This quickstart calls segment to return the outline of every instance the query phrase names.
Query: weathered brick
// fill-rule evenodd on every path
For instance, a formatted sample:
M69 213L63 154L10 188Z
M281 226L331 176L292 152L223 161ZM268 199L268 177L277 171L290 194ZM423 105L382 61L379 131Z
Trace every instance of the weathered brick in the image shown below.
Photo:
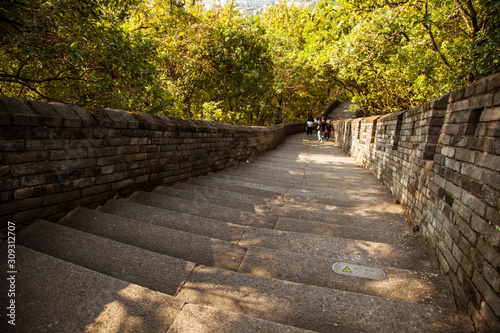
M500 293L500 275L497 270L493 268L490 264L486 262L483 270L485 279L490 285L496 293Z
M78 106L73 105L71 106L70 106L75 112L80 119L81 119L82 125L84 128L89 127L91 127L95 122L94 118L92 117L90 113L87 112L80 107Z
M0 152L4 152L23 151L25 148L25 141L23 140L0 140Z
M87 149L66 149L62 150L52 151L50 154L50 160L65 160L76 159L80 159L84 158L88 156L88 152Z
M3 104L1 98L0 101L0 126L3 126L7 125L7 126L11 125L12 122L10 113L7 109Z
M141 150L141 146L139 145L132 145L134 146L128 145L130 146L124 146L116 147L116 153L117 155L126 154L137 153Z
M488 186L486 184L484 187L483 185L483 190L482 197L485 202L486 203L490 205L499 209L500 209L500 207L498 204L500 200L500 191L496 191Z
M115 182L124 179L124 173L122 172L118 172L120 173L115 173L107 175L103 175L96 177L96 185Z
M52 140L26 140L25 142L27 151L28 150L48 150L67 149L70 142L66 139L60 139L54 140L56 139Z
M469 109L469 100L467 99L466 99L459 101L449 105L452 107L453 112L465 110Z
M129 162L141 160L145 160L148 158L148 154L146 153L137 153L135 154L130 154L124 155L124 160L125 162Z
M109 109L103 109L102 111L111 119L114 128L127 128L128 126L127 122L122 114L127 112L121 110Z
M487 207L486 218L489 222L497 226L499 230L496 231L499 233L500 233L500 215L499 211L497 207Z
M468 177L462 175L461 180L461 187L466 191L482 200L483 191L484 185L480 182L474 180Z
M486 212L486 206L481 200L467 192L463 192L462 195L462 200L463 204L470 208L471 210L481 216L484 216Z
M474 284L478 289L492 309L494 313L498 316L500 316L500 295L494 291L479 272L475 270L474 274L473 279Z
M476 153L477 152L466 149L457 148L455 151L455 158L459 161L463 161L471 163L474 163L476 157ZM453 156L448 156L451 157Z
M479 314L481 318L485 323L488 326L483 328L483 327L476 324L478 320L474 320L474 324L480 329L479 332L500 332L500 322L499 317L495 315L491 309L485 301L481 302L481 306Z
M0 154L0 164L10 164L10 165L23 163L36 162L48 160L49 152L45 151L25 151L21 152L16 152L4 154Z
M65 181L60 184L60 187L62 191L66 191L88 187L93 185L95 181L95 177L87 177L89 178L84 178L73 180Z
M130 141L130 145L141 145L148 144L149 139L147 138L131 138Z
M12 167L11 174L15 176L29 175L43 173L49 173L57 171L59 163L57 162L48 162L44 163L33 163L16 165L16 167Z
M60 103L50 103L50 104L55 111L62 119L62 126L67 127L76 128L74 127L79 127L82 125L82 121L78 115L76 114L75 110L68 106L68 105Z
M470 245L475 246L477 241L477 235L467 222L461 219L458 219L458 228L459 230L468 242ZM468 252L469 248L463 250L464 252Z
M494 106L496 107L486 108L484 109L481 114L480 121L483 122L487 122L500 121L500 106Z
M16 200L3 204L0 205L0 211L3 215L20 211L22 211L26 210L40 206L42 199L40 198L26 198L28 199Z
M135 184L135 179L125 179L123 180L112 184L112 190L117 190L132 186L133 185Z
M493 151L494 140L491 138L486 138L472 137L471 139L470 137L467 147L471 149L492 153Z
M483 169L481 175L481 179L483 183L499 191L500 191L500 175L499 173Z
M477 247L482 256L489 262L491 263L491 265L497 269L500 269L500 253L494 248L485 240L482 238L478 238L478 242Z
M493 92L489 92L489 93L471 97L469 100L469 109L485 108L493 106L494 97L494 93Z
M41 117L38 117L24 101L20 99L11 97L0 96L0 100L6 108L10 114L12 120L12 124L23 126L42 126Z
M483 169L473 164L463 163L462 162L461 174L462 174L472 179L477 180L481 180L482 182L482 173Z
M100 193L107 192L111 190L111 184L102 184L104 185L99 185L86 188L82 189L81 192L81 196L84 197L94 195Z
M500 172L500 156L489 153L478 153L477 155L477 159L476 164L481 167L487 168L494 171Z
M113 156L98 157L97 160L97 166L103 166L115 164L123 163L125 159L123 155L115 155Z
M52 107L50 104L38 101L28 101L28 103L36 113L40 116L42 121L44 125L54 127L58 127L62 125L62 119L56 111Z
M45 206L53 205L74 200L79 198L80 196L80 192L81 191L77 190L75 191L65 192L44 196L42 200L42 205Z
M24 210L14 214L13 218L13 222L17 223L21 223L35 220L36 219L42 217L46 217L51 216L57 214L58 210L56 205L52 205L54 206L43 207L33 208L35 209Z
M98 148L89 148L88 151L88 156L91 157L99 157L97 158L103 157L112 156L116 155L116 148L114 147L102 147Z

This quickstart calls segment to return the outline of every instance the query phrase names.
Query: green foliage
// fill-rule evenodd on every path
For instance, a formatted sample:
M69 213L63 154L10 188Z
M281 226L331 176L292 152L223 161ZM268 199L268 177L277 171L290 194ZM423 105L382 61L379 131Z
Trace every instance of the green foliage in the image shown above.
M0 41L1 49L0 78L2 94L31 99L41 99L65 102L91 106L102 105L141 110L154 107L156 69L148 60L154 56L156 47L154 42L132 32L124 21L134 5L134 1L106 1L96 0L88 1L58 0L48 1L24 0L22 1L9 1L1 15L2 21L0 28L3 37Z
M313 8L300 8L282 3L270 7L257 17L242 17L231 5L205 10L196 2L165 0L6 0L0 10L0 93L4 95L77 104L90 107L110 107L190 118L249 125L264 125L301 120L320 113L331 100L344 97L360 103L358 115L381 114L410 108L500 70L500 0L341 0L320 2Z

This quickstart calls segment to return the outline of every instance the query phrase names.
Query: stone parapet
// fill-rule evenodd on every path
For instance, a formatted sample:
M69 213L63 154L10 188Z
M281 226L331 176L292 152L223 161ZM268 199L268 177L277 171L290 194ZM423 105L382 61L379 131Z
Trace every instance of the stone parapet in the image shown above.
M26 223L38 218L51 218L56 219L77 206L97 206L114 197L123 196L137 190L144 190L220 170L251 158L276 147L289 135L304 131L305 123L285 124L269 127L237 126L206 121L183 120L157 115L108 109L86 110L74 105L28 101L7 97L0 97L0 220L3 229L7 222Z
M426 238L430 245L434 247L443 272L449 275L455 292L455 300L458 308L470 312L478 330L482 332L500 331L500 109L500 72L459 90L450 93L417 108L385 116L341 121L334 122L335 138L340 147L377 176L391 191L404 208L409 220Z

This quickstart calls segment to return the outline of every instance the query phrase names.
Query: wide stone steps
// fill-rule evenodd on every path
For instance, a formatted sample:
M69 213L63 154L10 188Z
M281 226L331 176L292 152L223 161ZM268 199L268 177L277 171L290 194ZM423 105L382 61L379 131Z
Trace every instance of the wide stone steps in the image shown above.
M250 213L249 217L255 213L263 218L268 216L267 220L276 223L276 217L285 217L309 221L316 221L324 223L376 230L392 231L399 234L408 233L410 228L401 222L403 218L401 214L386 211L379 211L369 210L361 208L353 212L351 208L341 208L337 206L329 205L324 205L321 207L315 204L301 206L296 203L276 206L272 205L267 206L254 204L238 200L233 194L233 197L220 197L200 191L194 192L176 188L167 188L161 187L154 190L153 193L137 193L130 199L136 202L145 202L155 194L171 197L167 202L163 201L159 207L175 209L180 212L187 213L192 212L193 215L197 215L211 205L217 206L221 209L226 210L226 208ZM186 201L192 201L192 205L185 205ZM221 219L220 215L213 218Z
M310 331L201 305L188 304L181 299L112 277L24 247L17 244L16 251L16 267L19 272L29 272L29 274L17 274L16 289L23 291L16 294L16 326L7 326L4 320L0 321L2 332L70 333L75 332L131 332L203 333L266 332L289 333L306 333ZM0 261L0 270L7 272L6 261ZM2 304L7 308L6 298L2 298ZM2 278L0 285L3 287L7 280ZM2 251L6 248L5 242L1 241Z
M57 223L38 220L17 235L19 282L19 304L29 304L20 308L19 332L298 332L472 332L470 317L455 310L449 279L440 275L434 252L426 247L421 237L413 234L401 211L385 188L329 143L320 144L295 136L275 150L236 167L147 192L136 192L126 199L113 199L97 209L77 208ZM336 274L331 266L338 262L375 267L384 271L385 277L379 280Z
M264 212L260 212L265 214L259 214L259 212L255 212L242 211L232 208L218 206L214 204L202 202L195 202L185 199L173 197L166 197L160 194L144 192L136 192L128 198L132 202L146 204L155 207L167 209L181 213L204 217L237 224L250 225L258 227L272 229L277 221L277 217L271 216L267 216Z
M189 278L177 296L189 303L200 304L284 324L308 329L318 332L372 332L376 331L397 332L417 332L430 331L453 332L470 332L468 318L450 309L415 303L400 301L334 289L238 273L205 266L196 266Z
M70 228L39 220L22 233L19 244L74 264L136 285L147 286L149 290L175 294L177 298L192 304L208 306L235 313L243 314L270 321L320 332L330 332L332 327L349 332L367 332L373 329L373 325L382 325L386 317L392 315L410 322L413 327L424 330L430 326L439 324L446 331L462 332L463 325L467 321L454 311L444 307L392 300L385 298L321 287L316 285L292 282L266 277L239 273L207 266L183 263L179 266L173 265L166 256L155 256L154 253L76 231L69 236ZM385 323L388 329L398 331L404 328L400 323ZM377 316L369 322L354 320L375 312ZM54 242L47 242L51 235L62 241ZM174 286L166 286L171 280L176 280ZM452 324L443 321L453 319ZM87 251L79 251L83 246ZM250 254L250 262L260 259L252 259ZM245 267L253 266L246 262ZM178 280L172 276L181 276ZM348 326L343 323L353 322ZM352 303L353 297L357 302Z
M421 271L435 274L439 272L437 265L432 259L432 251L422 246L418 247L412 246L417 243L415 238L403 238L398 245L343 238L322 236L263 228L248 227L227 223L223 223L205 219L202 227L196 223L190 224L189 219L181 225L178 219L172 224L168 223L171 212L153 207L149 208L145 205L140 206L136 204L132 206L133 210L127 208L127 202L115 200L112 204L108 202L100 211L104 211L110 214L133 217L143 222L156 224L169 228L178 228L187 232L192 232L201 235L206 231L210 233L210 237L228 241L244 248L255 246L278 250L335 258L339 260L349 260L354 263L388 266ZM86 214L79 218L84 222L95 217L91 216L100 213L86 210ZM102 233L106 231L97 231Z
M448 286L443 278L436 274L379 266L384 268L387 278L383 281L369 281L361 278L355 283L332 273L333 258L306 253L273 250L269 247L265 248L252 246L246 249L219 241L200 236L189 239L189 234L156 226L149 226L136 222L137 230L132 229L131 220L116 218L107 214L79 208L59 224L55 224L40 220L31 225L18 239L18 243L35 250L111 276L147 287L153 290L175 295L195 265L211 263L212 266L254 275L326 287L359 292L372 295L408 301L449 307L453 306L449 293L436 293L432 290L446 290ZM401 294L399 289L402 284L412 284L407 292ZM204 242L212 242L214 247L204 246ZM58 242L48 241L52 237L58 237ZM90 247L85 253L76 249ZM163 241L174 239L173 243ZM67 227L75 228L79 231L72 230Z

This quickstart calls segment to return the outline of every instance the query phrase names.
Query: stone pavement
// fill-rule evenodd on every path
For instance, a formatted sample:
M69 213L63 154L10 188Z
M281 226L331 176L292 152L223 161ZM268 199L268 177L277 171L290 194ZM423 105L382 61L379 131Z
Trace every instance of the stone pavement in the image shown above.
M473 332L469 316L456 310L448 278L440 274L433 250L427 248L419 235L414 235L401 209L389 192L377 179L347 156L331 141L320 142L305 133L289 137L279 148L229 169L157 189L149 193L137 192L126 199L113 199L98 209L77 208L56 224L38 220L17 235L17 263L19 274L16 283L16 327L18 332L370 332ZM0 331L16 331L3 320ZM343 262L340 274L333 271L332 265ZM381 272L383 279L375 280L371 272ZM0 287L5 288L6 279L2 279ZM8 271L2 261L2 272Z

